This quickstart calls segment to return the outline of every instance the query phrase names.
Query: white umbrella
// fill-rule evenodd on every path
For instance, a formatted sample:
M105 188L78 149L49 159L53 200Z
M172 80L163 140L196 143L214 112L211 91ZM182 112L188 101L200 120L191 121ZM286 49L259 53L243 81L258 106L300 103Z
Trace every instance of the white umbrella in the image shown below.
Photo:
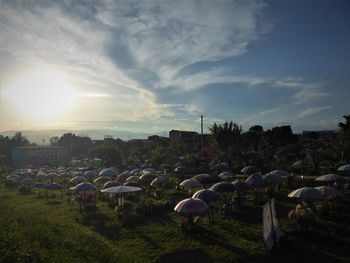
M285 177L290 175L291 174L284 170L275 170L271 172L268 174L273 174L278 175L282 177Z
M85 177L81 176L77 176L73 177L70 181L72 183L77 183L86 182L87 180Z
M226 171L224 172L223 172L218 175L221 179L226 180L228 180L234 177L234 174L230 171Z
M123 186L117 186L101 190L101 192L108 193L114 193L118 194L121 193L126 193L139 191L143 190L139 187L127 186L121 185Z
M115 169L111 168L106 168L108 169L103 169L99 174L99 176L108 176L110 177L115 176L117 175L117 171Z
M304 187L295 190L288 194L288 197L295 198L299 198L307 200L314 199L322 199L323 197L322 193L318 190L312 187Z
M111 180L111 178L106 176L101 176L97 178L94 180L94 183L103 184Z
M139 182L140 180L139 176L131 176L127 178L126 181L127 182L133 181L134 182Z
M338 168L337 171L346 172L350 172L350 164L345 164L347 165L344 165Z
M316 187L314 188L321 192L323 196L328 197L338 197L343 195L343 193L337 189L331 186L319 186L321 187Z
M174 209L174 211L184 216L190 216L203 215L207 213L209 209L208 205L203 201L201 199L195 198L190 198L183 200L176 205Z
M202 186L197 180L193 179L187 179L183 181L180 184L180 186L184 187L186 189L198 187L201 187Z
M337 174L327 174L316 178L315 180L318 181L322 181L326 182L337 181L345 179L341 176Z

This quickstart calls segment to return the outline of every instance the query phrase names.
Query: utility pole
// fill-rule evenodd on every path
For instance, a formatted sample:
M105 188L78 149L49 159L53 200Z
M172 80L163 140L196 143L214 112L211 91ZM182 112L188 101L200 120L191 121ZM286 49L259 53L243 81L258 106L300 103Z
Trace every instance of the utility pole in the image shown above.
M203 155L203 115L201 115L201 155Z

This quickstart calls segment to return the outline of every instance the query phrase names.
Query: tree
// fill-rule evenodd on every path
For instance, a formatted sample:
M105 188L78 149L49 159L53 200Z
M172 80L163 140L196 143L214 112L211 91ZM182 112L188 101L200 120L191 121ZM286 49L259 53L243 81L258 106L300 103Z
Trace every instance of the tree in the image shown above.
M345 122L340 122L338 125L338 126L341 130L340 131L340 139L339 141L343 159L348 160L350 159L350 115L344 115L343 117L345 120Z
M98 146L90 149L88 152L88 157L91 158L100 158L105 165L108 166L112 166L117 165L115 166L121 167L123 164L123 158L121 152L115 147L108 145L101 145L103 146Z
M59 138L57 144L59 146L69 147L73 156L82 156L86 155L88 151L92 146L92 140L88 137L85 136L81 137L71 133L66 133Z
M215 141L216 141L222 151L223 150L226 154L230 147L237 143L242 133L242 127L231 121L229 122L228 123L226 120L224 124L220 124L214 123L209 129Z

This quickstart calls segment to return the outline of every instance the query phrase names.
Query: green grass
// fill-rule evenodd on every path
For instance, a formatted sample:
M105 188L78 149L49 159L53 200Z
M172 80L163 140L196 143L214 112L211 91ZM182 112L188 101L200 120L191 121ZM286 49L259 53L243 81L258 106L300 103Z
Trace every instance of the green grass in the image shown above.
M127 198L127 203L132 208L130 214L122 220L117 220L114 211L103 198L99 198L96 213L80 212L77 204L67 204L65 196L47 199L38 197L37 193L21 194L14 188L8 188L2 185L0 189L0 262L180 262L297 262L311 260L322 262L350 262L349 246L350 242L350 204L348 195L344 200L336 202L336 211L326 218L319 219L310 231L301 234L289 226L287 219L287 212L295 206L296 202L285 197L289 190L285 189L277 197L276 211L287 237L271 252L267 253L264 248L262 236L261 215L261 207L254 207L249 203L240 210L234 210L230 216L217 216L212 226L205 217L193 232L182 232L180 227L181 217L172 211L173 204L187 196L188 194L176 191L172 188L167 190L162 199L171 201L171 206L159 208L149 215L138 214L135 210L142 199L135 195Z

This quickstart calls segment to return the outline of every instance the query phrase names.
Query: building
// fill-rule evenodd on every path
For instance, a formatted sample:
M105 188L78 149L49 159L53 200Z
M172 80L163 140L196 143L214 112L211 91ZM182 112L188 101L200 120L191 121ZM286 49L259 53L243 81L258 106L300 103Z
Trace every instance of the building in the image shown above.
M201 141L203 138L203 146L210 144L211 135L209 134L203 134L203 136L193 131L189 131L171 130L169 133L169 138L170 144L182 143L190 147L190 149L197 151L199 151L201 147Z
M32 146L28 147L17 147L12 149L12 166L17 168L21 167L25 167L29 165L38 166L46 165L51 166L57 166L62 165L69 161L70 161L71 157L70 153L69 148L65 147L55 146Z

